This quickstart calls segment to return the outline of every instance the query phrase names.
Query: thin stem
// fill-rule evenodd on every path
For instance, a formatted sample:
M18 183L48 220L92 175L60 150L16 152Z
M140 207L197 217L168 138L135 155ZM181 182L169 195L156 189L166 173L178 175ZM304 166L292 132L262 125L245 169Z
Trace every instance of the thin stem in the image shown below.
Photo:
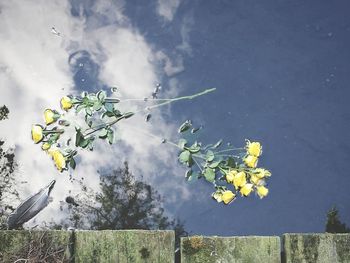
M60 133L60 134L64 133L64 130L43 130L43 132L42 133L46 135L47 134L55 134Z
M168 99L164 102L151 106L150 106L145 109L134 112L134 114L145 111L146 110L150 110L157 107L163 106L170 103L181 100L185 100L186 99L190 100L195 98L206 94L212 92L216 90L216 88L210 88L212 89L207 89L203 91L192 95L179 97L171 99ZM109 127L113 125L119 121L120 120L124 118L124 116L120 116L122 117L118 117L117 119L106 124L103 124L89 129L84 132L87 132L88 133L84 134L84 137L89 135L93 133L106 127ZM178 147L177 144L170 142L166 142L168 143L177 147ZM88 132L86 131L90 130L90 129L92 130ZM118 100L120 99L116 99L114 100Z
M227 149L215 152L216 154L219 153L227 152L237 150L242 150L246 148L230 148L232 149Z
M203 171L201 167L198 163L196 159L195 160L194 155L192 155L192 158L201 172L202 174Z
M206 160L206 158L201 155L195 154L193 154L191 155L201 159Z
M146 102L151 101L166 101L173 100L168 98L166 99L152 99L146 98L148 99L144 98L142 99L138 99L134 98L136 99L121 99L120 102L136 101L142 101Z
M85 134L82 135L85 137L91 134L104 128L109 127L113 125L119 121L120 120L124 118L124 116L121 116L119 117L115 120L105 124L103 124L92 128L91 127L92 131L88 132Z
M161 103L148 107L148 109L150 109L162 106L176 101L183 100L187 99L190 100L195 98L206 94L212 92L216 90L216 88L210 88L212 89L207 89L203 91L193 95L179 97L171 99L162 103Z
M222 154L216 154L216 156L229 157L242 158L240 156L236 155Z

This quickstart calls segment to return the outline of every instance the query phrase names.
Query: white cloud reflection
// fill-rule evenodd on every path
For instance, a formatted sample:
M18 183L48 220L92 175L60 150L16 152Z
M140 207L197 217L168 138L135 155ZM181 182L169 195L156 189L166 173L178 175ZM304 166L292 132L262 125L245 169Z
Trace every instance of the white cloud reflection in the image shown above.
M6 139L8 146L16 146L16 157L20 166L18 173L21 180L28 181L21 194L24 197L43 186L53 179L58 180L53 193L54 202L37 217L37 221L63 217L59 212L59 201L64 200L70 189L74 195L78 190L77 186L70 183L68 171L60 175L55 169L51 160L40 148L31 141L30 132L32 123L43 123L42 114L45 108L59 108L59 99L66 94L75 93L73 77L68 61L70 54L79 50L85 50L91 54L92 58L99 66L99 79L106 84L119 86L125 98L142 98L150 95L160 77L159 73L161 70L159 61L165 60L170 66L165 66L166 74L171 75L183 68L182 62L176 67L171 69L172 62L163 51L153 50L137 29L131 26L127 17L123 14L124 2L100 1L93 5L94 11L89 18L82 15L84 6L80 4L80 16L72 16L70 3L63 1L18 1L2 1L0 16L0 82L1 90L0 105L6 104L10 110L9 120L0 122L0 137ZM117 128L123 142L111 147L102 141L97 143L94 152L80 152L81 162L73 173L74 178L84 177L86 182L93 188L98 189L98 179L97 170L105 167L118 168L124 160L129 161L131 170L136 174L143 175L146 181L154 184L161 194L166 194L166 204L180 205L179 199L186 200L190 194L183 178L183 170L176 164L176 150L167 145L162 145L160 141L134 131L138 130L167 137L174 137L176 128L165 121L159 110L153 110L151 123L145 123L142 115L134 117ZM164 5L159 13L171 20L174 14L174 7L169 11L164 11ZM177 95L176 85L171 85L164 94ZM53 25L60 35L51 32ZM165 180L158 180L161 176Z

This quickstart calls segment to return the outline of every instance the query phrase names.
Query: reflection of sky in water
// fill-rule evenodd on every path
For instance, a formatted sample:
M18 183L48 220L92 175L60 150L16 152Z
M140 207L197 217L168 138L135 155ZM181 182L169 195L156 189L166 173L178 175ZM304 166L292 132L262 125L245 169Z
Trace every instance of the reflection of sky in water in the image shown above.
M236 145L243 145L245 137L263 142L264 154L260 164L272 170L273 175L269 182L270 196L261 202L257 198L239 199L230 206L222 207L209 199L199 200L194 197L175 209L168 203L167 208L186 222L186 228L194 233L226 235L241 234L280 234L284 232L323 232L326 212L334 204L338 205L343 220L350 223L350 177L347 166L350 156L350 137L349 128L350 112L348 108L350 73L350 18L347 12L350 6L346 1L263 1L182 1L172 17L166 10L163 17L156 15L156 4L153 0L142 4L136 1L127 1L123 9L129 23L145 37L155 51L159 49L157 66L167 73L160 80L164 87L171 86L176 79L180 94L189 94L208 87L217 87L217 92L190 102L180 102L172 106L171 123L179 123L191 117L194 123L205 125L200 135L202 140L209 143L221 138ZM78 49L67 58L76 88L93 92L113 84L103 82L99 79L103 57L96 58L86 49ZM111 25L109 10L96 11L91 8L93 1L71 1L71 15L78 17L85 16L87 26L99 28ZM187 186L190 191L205 191L209 195L213 189L200 181ZM101 55L108 56L101 47ZM57 25L58 30L65 30Z

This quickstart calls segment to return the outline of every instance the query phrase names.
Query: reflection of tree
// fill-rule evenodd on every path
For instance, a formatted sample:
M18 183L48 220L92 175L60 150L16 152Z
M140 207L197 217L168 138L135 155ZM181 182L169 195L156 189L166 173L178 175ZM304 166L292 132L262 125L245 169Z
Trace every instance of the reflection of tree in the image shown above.
M167 217L162 206L162 201L160 195L152 187L141 180L137 180L129 170L127 162L125 162L123 167L106 174L100 175L100 192L97 192L85 186L84 183L80 182L82 191L81 193L74 197L75 202L70 201L69 209L70 213L69 220L63 223L63 227L68 227L68 225L72 225L77 228L102 230L109 229L174 229L177 236L182 236L187 234L184 228L183 223L179 220L172 220Z
M11 204L16 200L18 200L18 193L16 189L16 182L14 173L17 166L15 159L14 148L5 149L4 144L6 142L0 139L0 228L4 228L4 223L8 214L14 210ZM0 108L0 120L4 120L4 119L8 118L9 109L5 106L4 106Z
M0 108L0 121L8 118L9 110L5 105L1 107Z
M347 227L346 224L341 222L339 218L339 212L335 205L333 208L328 211L327 215L326 232L331 233L350 233L350 228Z

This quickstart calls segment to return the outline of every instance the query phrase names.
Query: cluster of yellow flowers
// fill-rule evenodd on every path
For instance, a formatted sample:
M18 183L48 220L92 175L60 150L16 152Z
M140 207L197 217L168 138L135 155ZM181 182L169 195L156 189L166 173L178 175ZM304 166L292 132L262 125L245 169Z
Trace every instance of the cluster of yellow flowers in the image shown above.
M32 139L36 144L42 142L42 147L41 145L42 150L46 151L52 158L55 164L57 169L61 172L66 168L66 160L68 160L70 156L65 154L56 147L51 146L56 143L58 138L60 134L65 131L56 127L50 129L47 127L56 122L61 118L61 114L55 110L49 109L44 110L44 120L46 125L45 127L39 124L32 125L31 133ZM60 100L61 109L67 111L72 108L73 104L70 97L66 96Z
M265 181L266 178L271 176L271 172L263 168L256 168L258 160L262 153L262 148L260 142L251 142L247 139L246 152L246 156L242 159L247 167L238 167L234 169L231 169L226 172L225 177L227 183L232 184L237 192L239 191L242 196L249 196L254 189L261 199L268 194L269 190L265 186L266 182ZM236 198L236 193L230 190L224 189L219 189L211 195L218 202L225 202L223 203L228 204Z

